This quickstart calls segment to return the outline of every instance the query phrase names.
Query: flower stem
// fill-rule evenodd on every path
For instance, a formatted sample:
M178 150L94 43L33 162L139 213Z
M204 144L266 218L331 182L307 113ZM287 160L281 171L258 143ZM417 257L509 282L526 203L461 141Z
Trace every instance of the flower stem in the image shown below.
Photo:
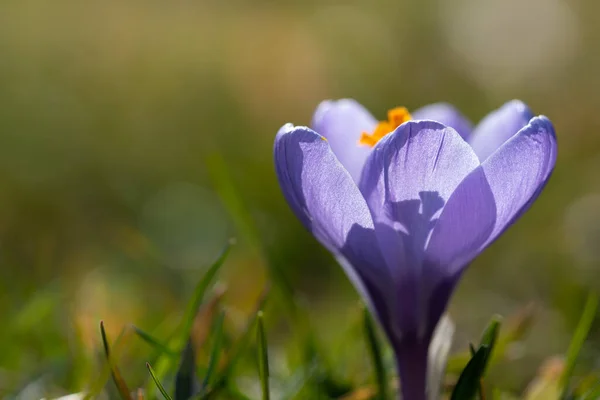
M428 341L408 340L405 339L395 348L397 367L400 379L402 398L404 400L427 400L427 379L428 357Z

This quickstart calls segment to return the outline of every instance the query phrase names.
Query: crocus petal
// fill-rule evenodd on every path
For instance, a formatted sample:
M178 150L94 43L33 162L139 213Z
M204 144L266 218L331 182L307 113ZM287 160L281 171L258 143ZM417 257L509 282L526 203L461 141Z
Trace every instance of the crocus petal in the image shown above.
M557 144L554 128L549 119L543 116L539 116L534 118L523 128L486 160L482 164L486 177L494 196L497 210L496 222L493 230L485 245L487 245L493 241L523 213L539 195L547 182L552 172L556 161L557 151Z
M547 181L554 166L556 155L556 142L553 127L546 117L536 117L461 182L448 201L432 233L427 247L423 278L424 292L427 296L428 330L433 327L443 313L456 284L465 267L488 245L504 231L536 198Z
M470 147L455 130L433 121L409 121L381 140L376 146L366 162L359 187L365 198L373 218L377 239L383 256L394 277L401 307L399 311L402 327L418 329L421 334L425 334L421 319L422 312L421 307L421 268L426 242L444 205L459 183L480 163Z
M447 270L448 275L459 273L481 250L501 234L539 194L549 178L556 160L556 140L553 127L547 117L534 117L531 122L502 146L466 178L457 188L450 198L435 227L427 248L428 264L438 266Z
M387 329L393 321L393 311L388 308L390 303L386 297L391 287L376 241L371 217L365 201L353 180L336 157L323 137L306 127L297 127L287 124L281 128L275 139L274 154L276 171L282 191L291 208L309 231L327 248L334 254L352 281L367 301L371 309Z
M427 246L427 264L444 270L429 275L443 276L453 274L457 268L464 266L474 257L488 239L493 230L496 219L497 212L494 195L487 180L483 165L474 170L462 181L451 195L434 228Z
M447 103L434 103L418 109L411 113L414 120L431 120L436 121L453 128L460 134L463 139L468 140L472 130L472 123L466 118L453 106Z
M308 229L330 250L339 251L345 244L350 230L355 223L364 228L370 228L372 224L367 206L358 189L347 172L334 155L327 141L321 136L308 128L285 125L277 134L274 151L276 170L284 195L297 215Z
M479 253L487 241L494 228L497 213L494 196L485 176L484 168L480 166L474 170L460 183L447 202L434 228L427 246L422 277L423 298L426 316L426 333L431 332L446 309L447 305L464 267Z
M485 160L495 151L529 122L533 115L528 107L522 102L518 100L514 100L505 104L501 107L488 115L476 126L469 141L473 149L482 163Z
M361 133L373 131L378 122L364 107L354 100L350 99L342 99L335 101L324 101L316 108L311 125L313 129L327 139L331 148L339 160L357 183L359 179L363 165L372 148L358 144Z

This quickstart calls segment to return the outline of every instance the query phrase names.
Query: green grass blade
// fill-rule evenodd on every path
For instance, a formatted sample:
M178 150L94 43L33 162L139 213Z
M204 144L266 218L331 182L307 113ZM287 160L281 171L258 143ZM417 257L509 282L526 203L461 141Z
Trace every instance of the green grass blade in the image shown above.
M149 363L145 363L153 380L156 385L156 386L162 394L165 399L168 400L172 400L171 396L169 395L161 383L158 379L154 371Z
M110 378L112 373L112 366L108 359L103 366L97 379L94 380L91 385L89 391L85 394L84 399L87 400L94 398L100 394L107 382ZM126 327L122 329L110 348L111 360L114 359L114 354L120 354L120 351L124 345L124 341L126 336L131 331Z
M224 263L229 253L232 246L235 242L232 239L226 246L215 262L209 268L197 285L189 302L185 313L181 322L172 338L166 346L171 349L180 349L177 351L183 351L191 332L196 314L204 298L206 292L221 267ZM157 377L161 380L166 376L168 372L174 370L177 360L169 355L164 354L157 359L155 372ZM154 390L153 385L146 385L146 392L149 398L153 398Z
M258 356L259 376L261 383L263 397L262 395L262 400L269 400L270 396L269 379L269 369L268 352L267 341L263 319L263 312L259 311L257 315L257 340Z
M502 318L499 316L495 315L490 322L484 331L480 340L480 345L487 345L490 349L493 348L498 336L500 329Z
M198 392L200 388L200 384L196 376L196 371L195 352L191 338L186 347L182 353L181 362L175 378L175 400L187 400Z
M133 400L131 396L131 392L124 380L119 370L111 356L110 346L108 340L103 321L100 322L100 327L102 339L106 357L110 367L112 377L115 384L120 395L123 400Z
M486 346L489 350L486 355L485 368L482 375L485 375L489 362L492 357L498 337L500 330L502 318L499 316L493 316L492 319L484 331L481 338L480 342L480 346Z
M367 341L374 368L378 390L378 399L383 400L387 400L389 395L388 382L382 356L381 346L376 334L376 329L372 318L367 308L364 308L364 328Z
M480 381L485 367L489 349L485 346L481 346L475 353L461 374L452 393L451 400L473 400L479 391L480 387Z
M161 353L163 353L175 357L179 354L172 350L148 333L134 325L132 325L133 332L142 339L142 340Z
M482 379L485 373L495 346L500 331L501 319L499 316L494 316L484 331L480 340L480 345L476 350L471 343L469 346L472 357L461 374L453 391L451 400L473 400L478 393L481 398L484 398Z
M211 266L200 281L194 291L194 295L188 305L182 324L182 332L179 339L180 340L179 345L182 346L186 343L193 325L194 319L200 306L201 305L205 294L220 268L224 263L230 251L231 247L235 242L232 238L224 249L216 261Z
M258 311L264 308L269 294L268 288L264 292L260 298L253 314L253 317L249 319L239 338L236 342L233 348L228 355L226 364L215 380L213 384L204 395L198 398L213 399L219 391L227 386L228 380L235 367L242 356L245 350L248 346L253 336L254 329L257 319Z
M506 357L507 352L515 342L521 341L529 331L535 317L536 307L532 304L530 304L519 311L505 322L503 322L501 331L494 345L494 349L488 364L493 365ZM461 353L455 354L449 358L447 366L447 372L453 374L460 374L473 355L466 351Z
M219 361L221 353L221 349L223 336L223 325L225 313L222 311L216 319L212 336L213 338L213 344L209 360L209 364L202 385L203 389L207 388L212 378L216 371Z
M560 379L561 386L563 389L563 398L566 397L569 387L568 383L574 371L576 362L594 320L598 306L599 300L598 295L594 293L590 293L587 299L580 319L568 349L564 371Z

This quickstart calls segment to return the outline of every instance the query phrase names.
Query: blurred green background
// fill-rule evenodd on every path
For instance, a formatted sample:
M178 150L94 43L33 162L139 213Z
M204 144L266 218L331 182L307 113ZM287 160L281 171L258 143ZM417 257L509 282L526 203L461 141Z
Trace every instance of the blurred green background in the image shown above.
M279 191L272 164L272 142L279 127L285 123L308 124L314 109L324 98L356 98L381 119L395 105L413 109L439 100L453 103L474 122L509 99L519 98L554 122L559 140L559 160L553 177L535 207L470 267L449 309L457 325L456 347L462 349L477 336L493 312L509 316L534 301L538 306L535 324L528 340L515 350L515 364L496 372L497 378L518 387L531 378L543 358L565 351L586 291L600 288L597 266L600 260L600 52L599 4L592 0L496 0L248 1L150 1L4 0L0 6L0 283L0 396L16 393L37 381L49 393L82 389L92 375L100 344L97 324L102 318L113 337L129 322L159 334L179 315L196 281L231 236L239 241L220 278L228 287L224 300L234 315L250 312L267 279L268 263L276 263L306 302L320 338L325 344L339 339L357 319L357 295L338 266L295 219ZM267 320L282 343L290 328L276 304ZM126 374L136 386L146 374L143 359L125 359ZM584 361L593 366L599 356L592 341Z

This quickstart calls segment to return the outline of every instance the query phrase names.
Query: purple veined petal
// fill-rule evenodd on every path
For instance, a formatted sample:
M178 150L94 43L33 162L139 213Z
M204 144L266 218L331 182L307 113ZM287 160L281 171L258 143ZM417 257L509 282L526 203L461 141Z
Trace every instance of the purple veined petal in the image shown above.
M513 100L503 105L503 106L489 114L475 127L469 141L473 149L479 158L481 162L485 161L488 157L529 122L533 115L528 107L522 102L518 100Z
M367 206L361 194L345 169L333 153L327 141L320 135L306 127L295 127L289 124L281 128L276 137L274 151L276 171L283 193L291 207L307 228L331 251L338 251L345 245L350 229L356 224L367 229L373 227Z
M365 302L370 312L378 321L392 343L397 343L402 337L403 333L400 329L397 318L397 307L395 300L393 283L387 271L381 272L377 265L384 265L370 262L362 265L362 268L357 268L353 265L344 257L339 255L336 259ZM377 256L381 259L381 255Z
M401 125L391 134L383 138L376 146L366 162L359 187L366 200L373 219L378 243L387 265L394 277L398 297L400 325L407 329L418 331L419 335L425 335L425 327L422 318L422 297L426 295L421 290L422 264L427 240L448 199L465 176L479 166L479 161L470 147L455 130L433 121L410 121Z
M493 192L486 178L483 167L479 166L468 175L458 186L448 200L433 230L427 245L425 261L423 265L423 292L426 296L424 301L426 306L427 332L432 332L446 308L455 287L465 267L482 249L487 242L495 226L497 212Z
M288 124L281 128L275 139L274 152L276 172L283 194L293 211L305 226L336 258L386 330L389 331L394 316L389 295L392 286L375 238L372 220L365 201L353 180L333 153L327 141L321 136L307 127L298 127Z
M311 125L313 129L327 139L331 148L339 160L357 183L365 161L371 151L370 147L358 144L359 138L363 132L372 132L376 126L378 122L364 107L354 100L350 99L343 99L335 101L328 100L321 103L317 108L314 114Z
M487 159L482 165L487 180L493 193L497 210L496 222L493 230L485 245L489 245L493 241L530 207L545 186L554 168L557 155L557 144L554 128L550 120L544 116L533 117L530 122Z
M428 243L424 268L424 292L429 294L428 305L428 325L431 330L443 313L456 284L464 269L480 252L494 240L524 212L541 192L553 169L556 158L556 141L553 126L546 117L537 117L502 146L479 167L470 173L452 194L440 216Z
M429 275L442 276L454 275L462 267L467 264L479 253L493 231L496 221L497 212L494 194L487 180L483 166L479 166L468 175L457 187L450 197L434 228L427 244L427 264L440 270L430 271Z
M411 113L414 120L431 120L442 123L442 124L453 128L466 140L470 137L472 129L472 123L465 117L454 107L447 103L434 103L418 109Z

